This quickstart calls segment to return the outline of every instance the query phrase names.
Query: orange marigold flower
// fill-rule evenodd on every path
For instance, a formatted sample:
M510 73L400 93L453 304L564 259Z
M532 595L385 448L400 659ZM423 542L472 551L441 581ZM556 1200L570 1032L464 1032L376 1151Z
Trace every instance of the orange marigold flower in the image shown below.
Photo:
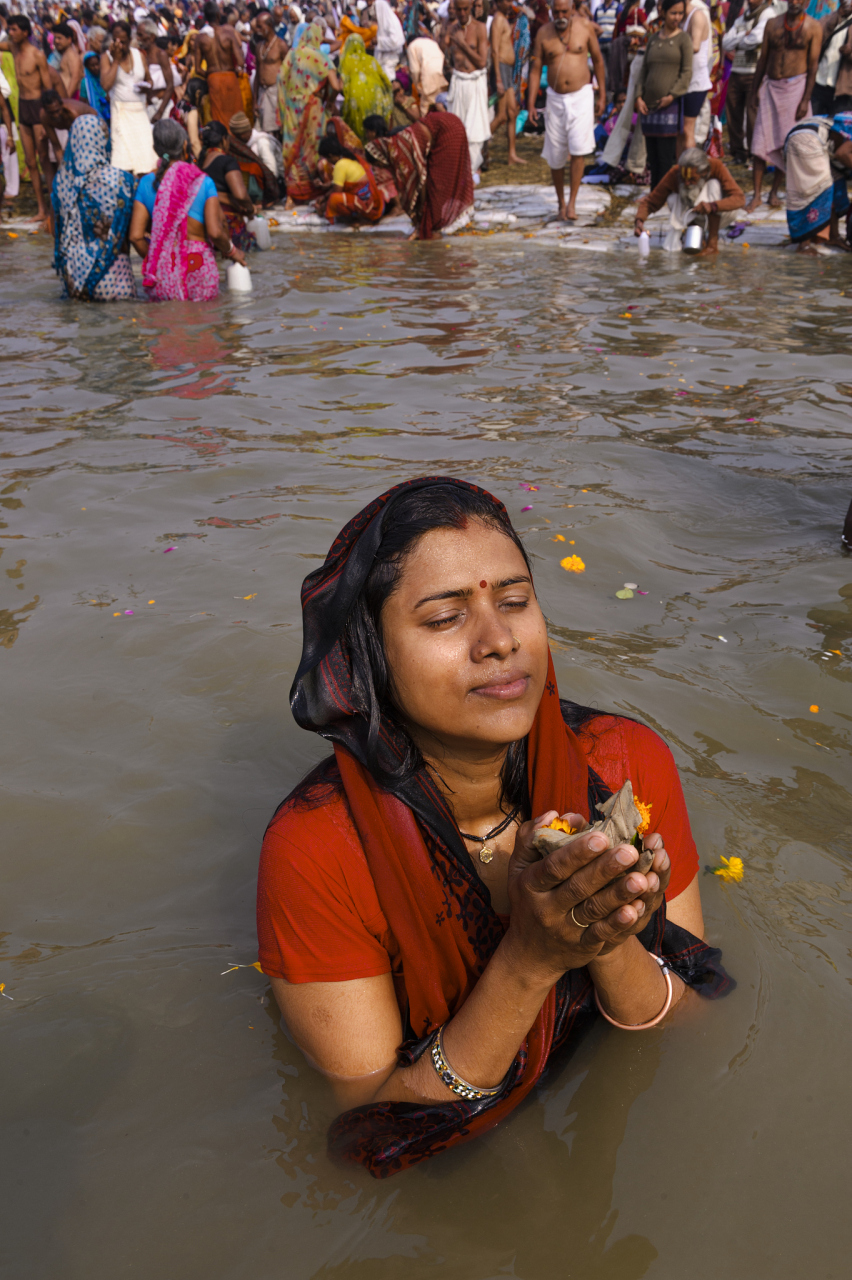
M640 825L637 830L637 834L644 835L648 832L651 820L651 813L652 803L646 803L634 797L634 803L641 815L642 820Z
M563 832L567 834L575 834L577 829L569 825L568 822L561 818L556 818L544 829L549 829Z

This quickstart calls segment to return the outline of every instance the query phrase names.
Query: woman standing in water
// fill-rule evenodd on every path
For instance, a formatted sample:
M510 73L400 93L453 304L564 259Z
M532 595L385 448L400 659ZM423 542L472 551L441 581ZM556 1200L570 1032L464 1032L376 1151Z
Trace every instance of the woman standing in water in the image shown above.
M185 130L173 119L164 119L153 126L153 146L160 160L156 173L144 176L137 189L130 232L131 241L143 260L143 282L154 301L178 300L201 301L215 298L219 291L219 273L213 249L217 248L224 257L245 265L245 255L231 243L213 180L188 161L189 140Z
M54 180L51 196L55 221L55 269L62 279L68 297L87 300L110 301L135 298L136 292L129 254L128 236L134 197L134 175L109 164L109 131L99 115L89 114L75 118L70 131L61 166Z
M532 1089L554 1051L597 1009L614 1024L637 1030L654 1025L692 987L719 996L731 983L704 942L696 854L673 757L655 733L631 721L559 700L547 637L526 554L502 504L475 486L451 478L408 481L371 502L337 537L324 564L303 583L303 655L290 696L298 724L333 741L335 754L313 771L279 808L263 841L258 890L259 954L290 1032L311 1062L332 1081L346 1112L331 1126L330 1145L336 1154L385 1176L480 1133L509 1113ZM654 859L645 875L632 870L638 851L592 833L541 860L532 847L534 830L560 814L575 827L629 777L658 831L643 840Z

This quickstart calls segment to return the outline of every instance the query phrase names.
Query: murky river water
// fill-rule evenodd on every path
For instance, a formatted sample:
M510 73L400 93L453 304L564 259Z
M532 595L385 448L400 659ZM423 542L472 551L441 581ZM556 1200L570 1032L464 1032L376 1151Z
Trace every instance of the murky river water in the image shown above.
M570 252L526 241L421 245L297 238L257 262L251 301L224 298L207 308L62 304L44 246L21 240L0 245L2 395L3 863L0 1025L3 1116L0 1251L14 1280L263 1280L345 1276L351 1280L564 1280L827 1280L848 1274L849 923L850 919L852 564L837 548L850 486L852 265L740 252L709 268ZM254 885L265 822L323 746L291 724L286 696L301 646L297 588L347 518L391 482L425 472L471 477L505 499L533 555L564 694L641 717L668 737L680 766L704 868L738 852L747 866L740 886L701 875L708 930L740 984L731 997L670 1028L635 1037L599 1027L506 1124L482 1140L382 1184L326 1161L327 1095L277 1024L266 980L252 968L222 971L255 960ZM581 576L558 567L567 549L587 564ZM616 600L625 580L649 594Z

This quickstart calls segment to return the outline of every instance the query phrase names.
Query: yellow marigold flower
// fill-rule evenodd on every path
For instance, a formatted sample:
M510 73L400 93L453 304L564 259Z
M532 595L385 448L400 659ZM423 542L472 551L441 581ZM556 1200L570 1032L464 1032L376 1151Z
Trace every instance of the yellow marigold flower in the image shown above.
M714 870L714 874L721 877L726 883L739 882L743 879L744 871L744 866L742 861L739 857L733 856L729 859L721 855L721 861L724 865Z
M561 560L560 565L564 570L579 573L584 571L586 566L582 560L578 555L572 555Z
M564 819L556 818L544 829L550 829L560 831L569 834L574 834L577 829L569 825Z
M652 802L645 803L634 796L634 803L641 815L641 822L637 830L637 835L645 835L648 831L650 826Z

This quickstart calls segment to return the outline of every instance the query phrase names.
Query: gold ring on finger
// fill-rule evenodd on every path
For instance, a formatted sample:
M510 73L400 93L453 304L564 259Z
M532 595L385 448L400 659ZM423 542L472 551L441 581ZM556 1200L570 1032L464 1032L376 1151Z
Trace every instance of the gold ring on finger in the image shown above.
M572 907L570 914L572 920L579 929L583 930L589 927L589 923L584 923L577 920L575 914L575 907Z

